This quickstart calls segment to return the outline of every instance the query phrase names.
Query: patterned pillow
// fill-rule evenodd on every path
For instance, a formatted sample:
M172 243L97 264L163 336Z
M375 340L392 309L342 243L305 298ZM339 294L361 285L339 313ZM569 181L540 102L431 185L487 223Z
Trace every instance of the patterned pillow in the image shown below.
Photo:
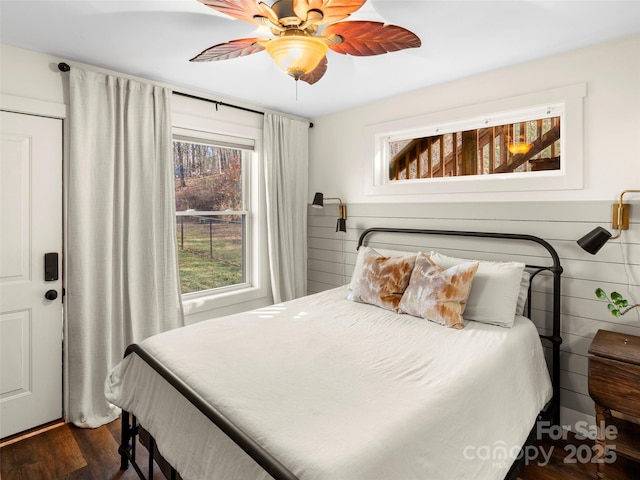
M351 280L349 284L349 290L353 289L353 286L357 281L360 276L365 257L368 253L372 252L380 256L389 257L409 256L417 254L415 252L403 251L388 249L382 249L378 248L374 249L368 246L362 246L358 249L358 253Z
M523 309L526 299L528 284L525 289L522 305L518 307L521 285L525 264L518 262L496 262L479 260L479 267L473 281L473 286L468 299L465 314L465 319L511 328L516 314L520 314L522 310L516 312L517 308ZM467 259L451 257L432 251L430 255L431 259L439 266L446 269L454 265L471 261Z
M416 255L412 255L397 257L385 257L372 250L365 254L360 274L352 285L352 291L349 299L358 302L372 304L396 312L398 305L407 286L415 263Z
M464 328L463 314L471 288L473 278L479 266L478 262L463 263L445 270L436 265L426 253L418 253L409 284L398 306L400 312L424 318L439 324L456 329Z

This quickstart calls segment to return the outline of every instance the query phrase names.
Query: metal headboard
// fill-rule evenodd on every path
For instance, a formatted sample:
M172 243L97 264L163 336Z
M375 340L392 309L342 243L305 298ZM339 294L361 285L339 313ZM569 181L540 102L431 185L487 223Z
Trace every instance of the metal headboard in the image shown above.
M476 237L531 242L537 243L546 249L552 261L552 265L546 266L531 265L527 264L527 268L532 269L531 280L542 271L549 271L553 277L552 331L552 335L540 335L540 338L551 343L552 353L552 362L551 369L552 373L553 397L549 404L543 413L545 418L551 420L555 426L560 424L560 347L562 340L560 332L561 320L560 310L561 292L561 275L563 271L557 251L546 241L534 235L490 232L480 232L422 229L394 228L377 227L367 229L361 234L358 243L357 250L361 247L367 237L377 232L384 233L399 233L429 235L468 237ZM527 311L529 318L531 313L531 301L527 301ZM529 299L532 291L530 283L529 290Z

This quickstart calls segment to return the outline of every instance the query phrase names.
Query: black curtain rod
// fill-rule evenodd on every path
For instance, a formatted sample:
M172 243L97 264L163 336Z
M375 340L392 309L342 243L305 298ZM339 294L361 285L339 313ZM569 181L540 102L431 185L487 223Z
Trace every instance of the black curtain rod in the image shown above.
M181 92L173 91L173 95L174 94L185 97L204 101L216 104L216 111L218 106L224 106L233 108L257 114L264 115L264 112L255 110L240 106L234 105L219 101L201 97Z
M179 95L185 97L204 101L216 104L216 111L219 106L224 106L241 110L262 115L264 115L264 112L248 108L219 101L201 97L181 92L173 91L173 94ZM59 71L66 72L70 71L70 66L66 63L62 62L58 64ZM308 125L312 128L313 126L313 122Z
M216 104L216 112L219 105L237 109L257 114L264 115L264 112L251 109L244 107L223 102L193 95L181 92L174 91L173 94L208 102ZM309 124L309 128L313 128L313 124L311 121Z

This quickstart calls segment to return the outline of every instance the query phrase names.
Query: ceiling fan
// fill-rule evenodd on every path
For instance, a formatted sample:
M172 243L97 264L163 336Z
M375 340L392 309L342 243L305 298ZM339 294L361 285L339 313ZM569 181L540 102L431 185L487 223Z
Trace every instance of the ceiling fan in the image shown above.
M245 38L230 41L209 47L190 60L194 62L216 61L230 59L253 54L266 50L281 69L297 80L312 84L320 80L327 70L326 52L330 49L337 53L358 56L371 56L421 46L421 41L415 34L401 27L372 21L353 21L339 22L361 7L367 0L277 0L270 6L259 0L197 0L209 7L235 18L268 27L275 38Z

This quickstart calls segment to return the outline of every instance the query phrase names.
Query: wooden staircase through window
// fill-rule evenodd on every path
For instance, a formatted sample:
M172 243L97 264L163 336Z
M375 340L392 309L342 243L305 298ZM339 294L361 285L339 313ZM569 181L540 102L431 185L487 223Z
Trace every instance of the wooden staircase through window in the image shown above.
M523 154L512 154L507 147L513 136L514 125L503 125L410 140L397 153L391 152L393 155L390 161L389 176L390 180L398 180L470 175L478 175L527 171L556 170L560 168L560 117L553 117L543 124L544 120L518 123L520 132L528 131L527 142L532 145L529 151Z

